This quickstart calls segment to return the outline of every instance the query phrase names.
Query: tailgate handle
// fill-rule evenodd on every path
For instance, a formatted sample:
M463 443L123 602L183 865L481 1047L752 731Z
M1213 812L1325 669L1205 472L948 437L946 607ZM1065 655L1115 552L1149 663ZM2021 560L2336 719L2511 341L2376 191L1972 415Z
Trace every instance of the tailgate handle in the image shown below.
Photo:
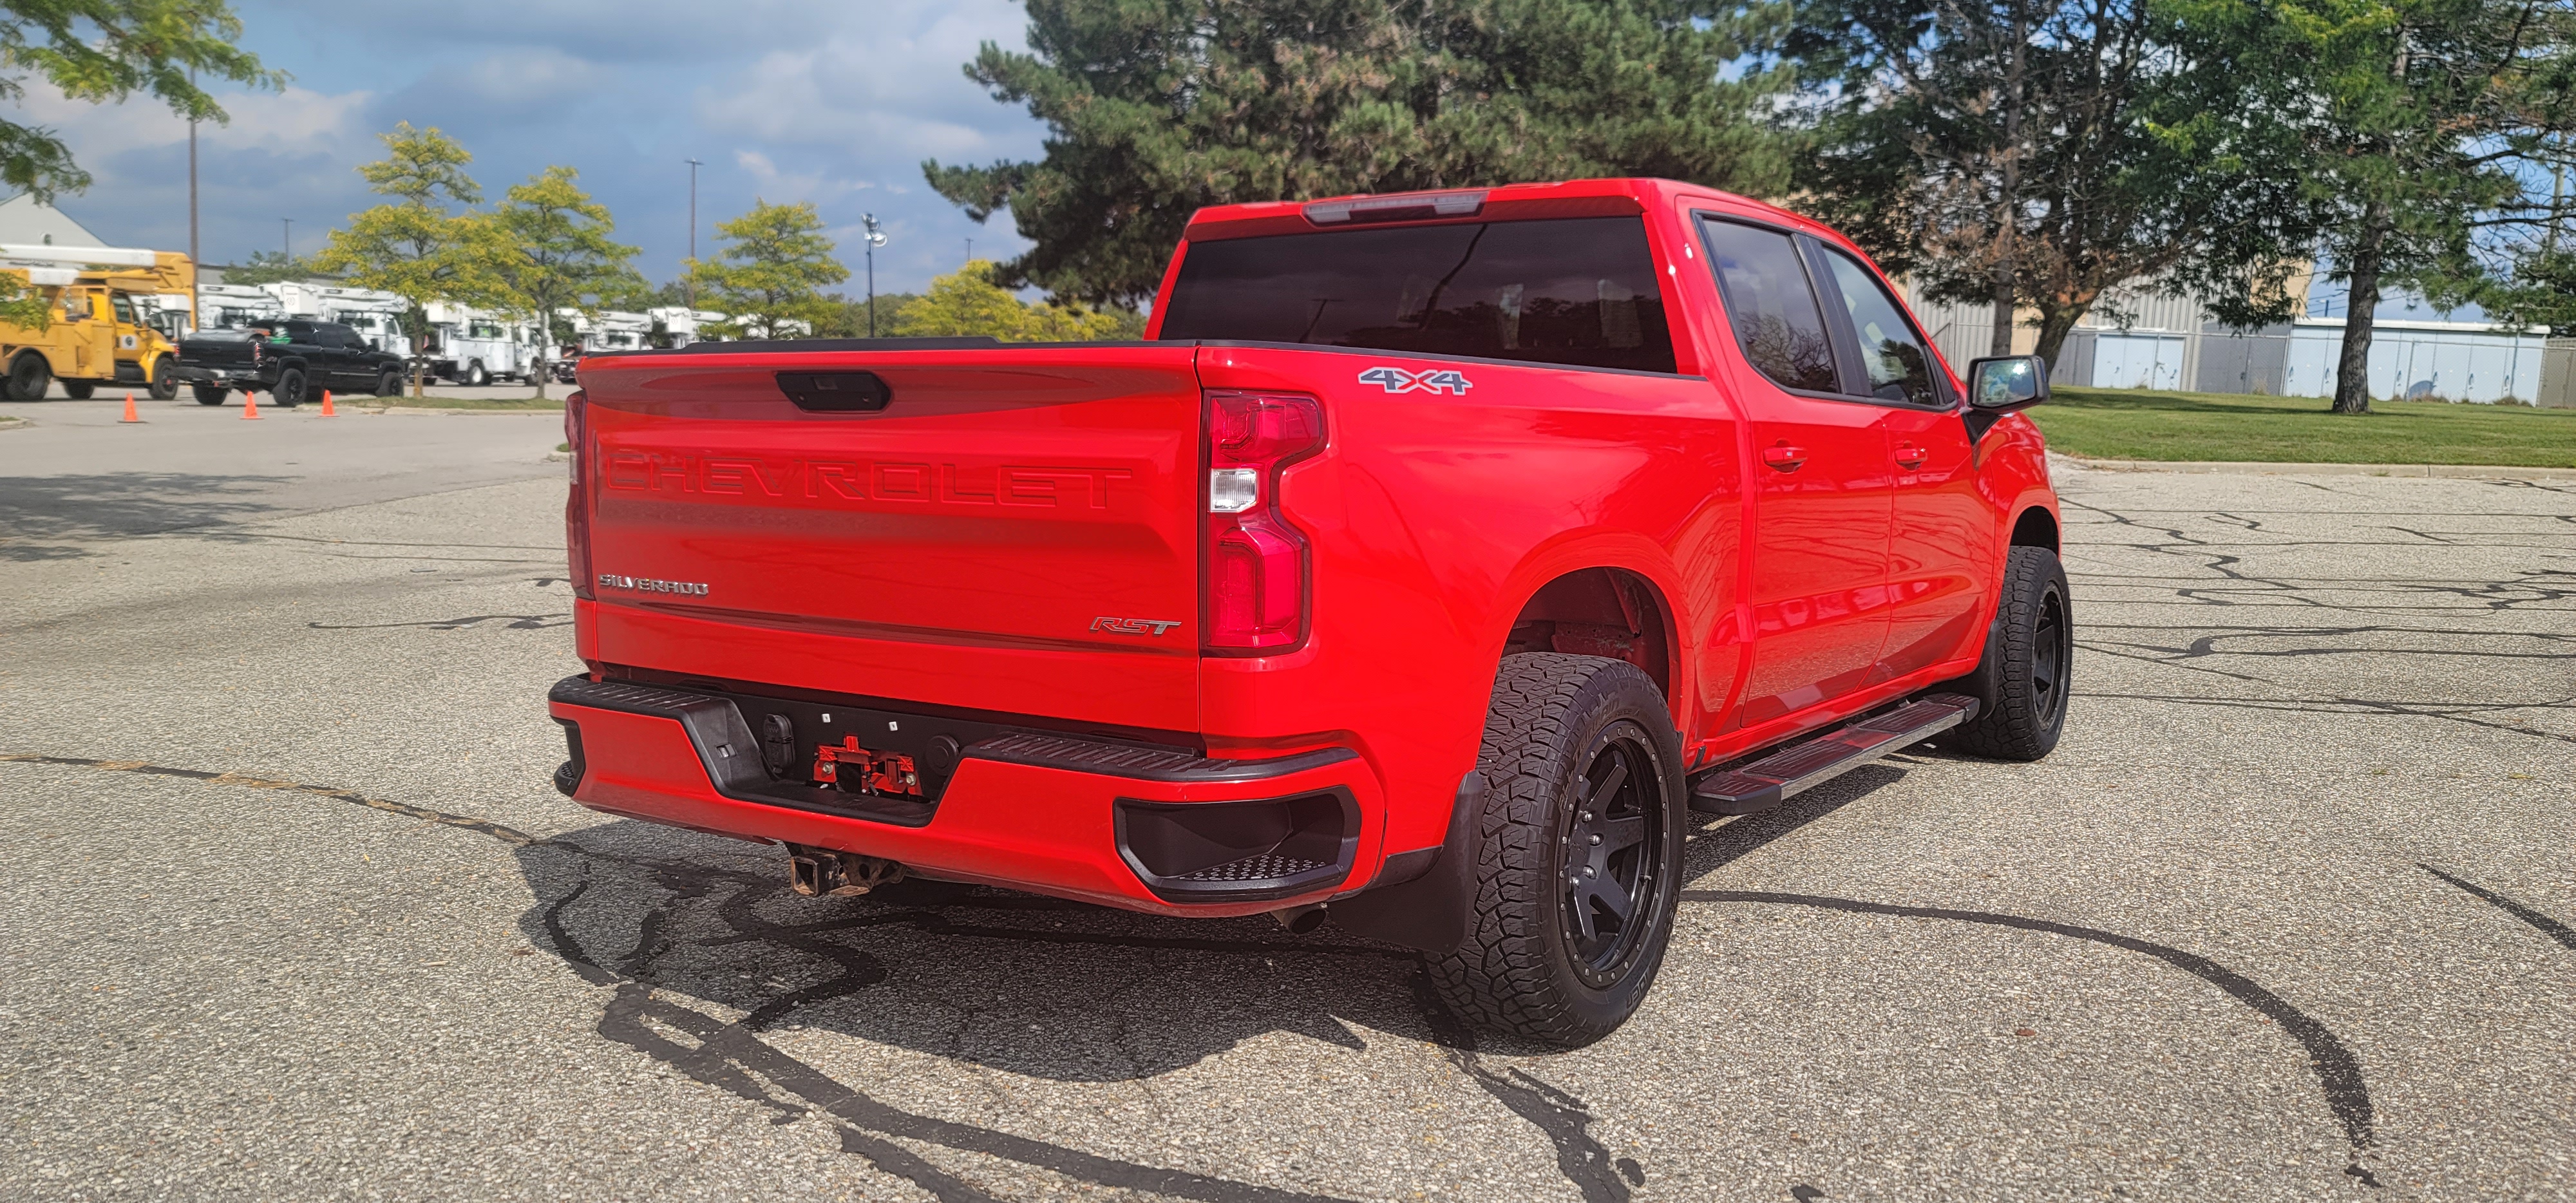
M891 389L881 377L867 371L843 371L839 372L778 372L774 378L782 393L801 409L813 412L871 412L885 410L891 401Z

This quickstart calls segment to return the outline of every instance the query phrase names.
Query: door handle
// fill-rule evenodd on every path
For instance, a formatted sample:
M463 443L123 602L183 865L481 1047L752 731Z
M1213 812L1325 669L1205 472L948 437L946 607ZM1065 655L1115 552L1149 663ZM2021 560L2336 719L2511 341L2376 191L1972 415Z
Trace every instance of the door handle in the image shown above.
M1895 460L1900 466L1911 469L1920 466L1928 457L1928 451L1909 442L1900 442L1895 449Z
M1763 449L1762 459L1768 465L1784 472L1796 471L1806 459L1806 451L1802 448L1790 445L1785 442Z

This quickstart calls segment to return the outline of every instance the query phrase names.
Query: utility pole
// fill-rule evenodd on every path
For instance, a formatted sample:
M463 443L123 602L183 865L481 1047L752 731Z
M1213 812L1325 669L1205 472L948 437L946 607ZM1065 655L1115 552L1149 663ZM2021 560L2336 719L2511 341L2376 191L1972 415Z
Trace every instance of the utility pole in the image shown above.
M971 262L973 257L972 250L972 237L965 238L966 261Z
M197 291L193 284L202 261L200 256L197 121L192 116L188 124L189 259L192 284L188 300L187 321L191 332L198 326ZM192 67L190 74L191 86L194 87L195 71Z
M697 190L698 169L703 165L701 161L692 158L685 161L690 167L688 257L693 266L697 256L696 234ZM685 303L694 311L694 280L689 276L683 275Z
M887 242L873 214L864 214L863 218L864 238L866 250L868 311L869 315L869 338L878 338L877 314L873 280L873 250Z
M284 232L284 251L287 265L291 268L293 259L291 245L291 226L294 219L290 218L281 218L282 225Z

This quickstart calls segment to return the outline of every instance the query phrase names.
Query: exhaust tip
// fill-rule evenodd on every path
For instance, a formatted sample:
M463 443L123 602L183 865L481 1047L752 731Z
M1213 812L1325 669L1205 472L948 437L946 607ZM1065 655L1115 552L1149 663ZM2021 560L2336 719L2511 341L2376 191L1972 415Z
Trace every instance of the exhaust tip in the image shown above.
M1311 933L1322 925L1327 917L1325 905L1318 903L1275 910L1267 913L1283 928L1293 934L1301 935Z

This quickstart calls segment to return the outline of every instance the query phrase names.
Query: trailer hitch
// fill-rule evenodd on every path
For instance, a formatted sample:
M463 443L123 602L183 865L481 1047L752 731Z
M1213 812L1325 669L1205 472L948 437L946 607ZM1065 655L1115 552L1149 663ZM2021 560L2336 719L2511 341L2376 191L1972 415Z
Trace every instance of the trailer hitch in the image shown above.
M863 895L879 887L903 880L907 872L901 863L888 859L791 843L787 845L790 859L790 885L796 894L807 897Z

